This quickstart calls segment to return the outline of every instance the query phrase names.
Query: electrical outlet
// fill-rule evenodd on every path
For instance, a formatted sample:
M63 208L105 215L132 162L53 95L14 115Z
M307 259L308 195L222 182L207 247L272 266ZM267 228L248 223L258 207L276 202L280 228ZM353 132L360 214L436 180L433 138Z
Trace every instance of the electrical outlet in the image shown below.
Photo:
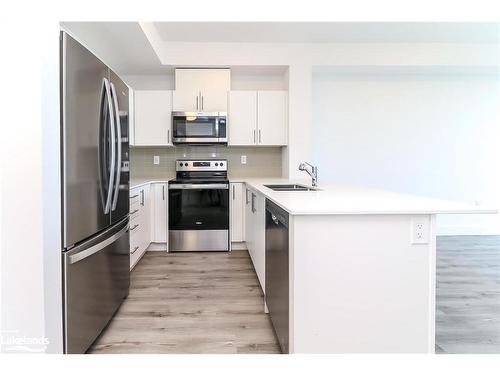
M245 155L241 155L241 164L247 164L247 156Z
M160 163L160 157L156 155L155 155L153 159L154 166L155 165L159 165Z
M427 244L429 241L429 223L427 219L421 218L417 218L419 219L414 219L412 222L412 244Z

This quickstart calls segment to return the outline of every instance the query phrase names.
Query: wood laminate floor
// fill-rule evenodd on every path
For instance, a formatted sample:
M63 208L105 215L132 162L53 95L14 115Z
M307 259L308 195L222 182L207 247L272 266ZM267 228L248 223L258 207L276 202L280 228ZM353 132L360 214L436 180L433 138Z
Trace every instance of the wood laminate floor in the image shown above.
M132 272L130 293L110 324L90 350L91 353L280 353L269 318L263 311L262 293L247 251L235 251L230 253L174 253L148 252ZM500 236L438 236L437 248L436 353L500 353Z
M436 318L436 353L500 353L500 236L445 236L437 238L437 285Z
M264 311L262 293L247 251L235 251L228 253L179 253L147 252L131 273L131 283L129 296L124 302L109 325L90 349L90 353L274 353L280 352L269 317Z

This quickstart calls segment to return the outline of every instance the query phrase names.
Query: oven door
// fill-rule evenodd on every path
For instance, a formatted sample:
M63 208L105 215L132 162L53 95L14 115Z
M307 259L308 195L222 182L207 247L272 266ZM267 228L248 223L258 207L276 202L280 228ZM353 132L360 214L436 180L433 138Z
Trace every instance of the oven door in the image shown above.
M219 112L173 112L172 119L173 143L178 144L186 143L189 144L202 144L227 143L227 138L225 134L225 120L222 130L219 125Z
M169 184L169 250L174 251L227 251L229 247L229 185L225 183L213 183L209 184Z

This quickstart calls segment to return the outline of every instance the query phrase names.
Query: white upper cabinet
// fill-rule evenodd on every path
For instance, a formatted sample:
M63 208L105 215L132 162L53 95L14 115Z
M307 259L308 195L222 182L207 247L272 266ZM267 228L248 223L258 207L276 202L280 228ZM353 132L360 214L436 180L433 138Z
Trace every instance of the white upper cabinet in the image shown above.
M200 98L201 106L201 110L205 112L227 112L228 108L228 91L224 91L212 89L209 89L201 91L201 100Z
M172 91L168 90L134 90L134 145L141 146L163 146L172 145L171 138L171 123L172 101Z
M175 90L173 93L173 111L188 112L197 112L201 111L201 99L199 90Z
M229 91L229 116L228 123L229 145L251 145L274 146L282 146L287 145L287 130L288 93L285 91Z
M227 112L227 94L230 89L230 69L188 69L180 68L175 70L175 84L176 88L173 101L173 111L216 112Z
M135 146L135 119L134 102L135 104L134 95L134 91L133 89L129 87L129 116L128 120L129 130L129 144L133 146L134 144Z
M257 91L257 104L258 144L263 145L287 145L287 108L288 96L286 91Z
M255 145L257 140L256 138L257 126L257 91L229 91L228 125L229 145Z

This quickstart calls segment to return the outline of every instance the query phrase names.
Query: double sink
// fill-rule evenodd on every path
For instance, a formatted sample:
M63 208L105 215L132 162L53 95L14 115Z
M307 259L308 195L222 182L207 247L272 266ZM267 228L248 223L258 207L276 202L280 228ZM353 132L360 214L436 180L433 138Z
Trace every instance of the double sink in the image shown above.
M304 185L292 184L273 184L271 185L263 185L268 188L269 188L274 191L316 191L320 189L318 189L309 187Z

